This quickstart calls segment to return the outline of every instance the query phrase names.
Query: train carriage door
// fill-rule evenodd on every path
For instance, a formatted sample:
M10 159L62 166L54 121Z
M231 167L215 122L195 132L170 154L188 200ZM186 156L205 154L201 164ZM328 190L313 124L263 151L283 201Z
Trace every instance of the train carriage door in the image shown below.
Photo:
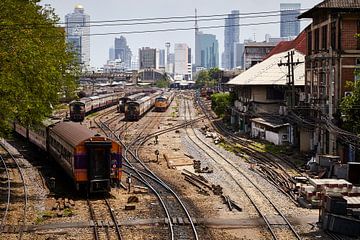
M111 149L112 143L109 141L89 141L85 143L87 149L88 169L88 175L90 183L90 192L94 192L108 190L110 189L110 171Z

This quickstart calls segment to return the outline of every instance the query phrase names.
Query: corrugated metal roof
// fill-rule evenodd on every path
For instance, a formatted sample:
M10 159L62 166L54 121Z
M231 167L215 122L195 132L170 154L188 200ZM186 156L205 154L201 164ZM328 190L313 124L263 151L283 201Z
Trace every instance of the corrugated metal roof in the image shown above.
M309 18L313 17L314 12L319 9L334 9L345 10L345 9L353 11L360 8L360 0L326 0L316 5L311 9L301 14L300 14L298 18Z
M351 197L345 196L344 198L347 202L347 204L352 205L356 205L360 204L360 197Z
M242 73L228 82L227 84L232 85L286 85L288 81L287 74L288 71L286 66L278 66L278 63L283 62L283 63L287 62L287 52L283 52L274 55L259 63ZM301 86L305 85L305 68L304 63L300 63L294 67L295 85L297 86ZM293 58L295 62L296 61L304 62L305 58L304 54L301 53L295 50L295 53Z
M326 0L322 2L315 6L315 8L360 8L360 0Z
M275 117L268 118L262 117L258 117L260 118L254 118L250 120L250 121L262 124L268 126L272 128L277 128L287 126L291 125L289 123L285 123L282 119L275 118Z
M50 130L60 137L65 141L71 145L73 147L77 146L79 144L83 141L88 139L94 136L96 133L92 131L85 126L80 124L81 123L67 122L62 122L57 124Z

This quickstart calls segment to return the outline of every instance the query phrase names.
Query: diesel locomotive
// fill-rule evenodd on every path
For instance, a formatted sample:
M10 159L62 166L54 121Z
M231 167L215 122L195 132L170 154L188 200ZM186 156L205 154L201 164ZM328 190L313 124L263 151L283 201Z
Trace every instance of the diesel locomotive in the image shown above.
M166 92L160 96L156 97L155 102L154 110L157 111L161 112L165 112L171 103L174 97L174 93L172 92Z

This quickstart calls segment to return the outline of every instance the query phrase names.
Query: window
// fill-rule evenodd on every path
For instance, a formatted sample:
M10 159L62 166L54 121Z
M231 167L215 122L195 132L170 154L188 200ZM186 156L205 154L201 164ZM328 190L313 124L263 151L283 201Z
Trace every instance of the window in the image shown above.
M308 54L310 54L311 56L312 52L312 31L309 31L308 33L307 46Z
M360 50L360 39L358 36L357 39L357 50ZM360 21L357 21L357 33L360 33Z
M284 100L284 93L282 89L278 88L271 87L267 87L267 100Z
M327 25L323 27L322 28L322 49L328 49L327 44L328 41L327 40L328 31L326 30L328 30Z
M332 22L331 25L331 45L332 49L337 49L336 44L336 22Z
M314 51L317 53L319 51L320 37L320 33L319 29L315 29L315 42Z

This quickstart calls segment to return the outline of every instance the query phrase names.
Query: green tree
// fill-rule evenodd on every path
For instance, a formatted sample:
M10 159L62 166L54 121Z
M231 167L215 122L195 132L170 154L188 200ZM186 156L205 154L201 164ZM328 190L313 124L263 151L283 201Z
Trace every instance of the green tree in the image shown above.
M351 90L352 94L349 96L345 96L342 100L340 104L340 109L342 117L343 124L343 128L344 128L349 131L358 134L360 133L360 85L359 81L354 81L356 82L347 82L346 84L346 88Z
M168 88L170 84L170 82L166 74L166 72L162 79L158 80L155 82L155 86L161 88Z
M65 40L65 33L63 28L55 26L59 19L54 13L53 9L45 9L38 5L39 0L0 0L0 97L0 134L3 134L12 120L17 119L22 123L26 125L31 125L36 124L43 120L45 116L50 115L54 106L58 105L60 97L73 97L76 86L75 78L79 71L78 65L75 61L74 54L67 50L67 46Z
M216 93L211 95L211 99L212 103L211 105L213 110L218 116L223 117L228 107L230 106L231 102L231 95L228 93Z
M198 72L195 78L196 79L195 82L197 87L204 87L208 86L208 82L210 81L210 78L208 70L202 70Z

